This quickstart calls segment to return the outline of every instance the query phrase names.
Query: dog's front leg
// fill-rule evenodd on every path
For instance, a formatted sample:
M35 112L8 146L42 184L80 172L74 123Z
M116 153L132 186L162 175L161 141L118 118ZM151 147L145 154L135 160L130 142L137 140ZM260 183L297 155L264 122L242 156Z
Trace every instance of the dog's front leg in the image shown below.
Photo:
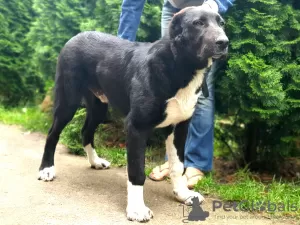
M186 138L188 121L186 121L179 124L175 127L174 132L169 135L166 141L166 147L168 158L170 171L170 175L173 186L173 192L176 198L181 202L185 203L186 205L190 205L193 203L192 200L193 197L198 197L199 201L200 202L204 201L204 197L199 193L188 189L186 180L183 176L184 167L183 163L184 147Z
M128 199L126 211L128 220L135 220L140 222L144 222L149 220L153 217L153 213L149 208L145 206L143 194L143 187L145 180L145 174L144 170L145 164L145 154L146 144L149 134L149 132L137 130L132 124L128 123L127 128L127 165L128 179L127 183Z

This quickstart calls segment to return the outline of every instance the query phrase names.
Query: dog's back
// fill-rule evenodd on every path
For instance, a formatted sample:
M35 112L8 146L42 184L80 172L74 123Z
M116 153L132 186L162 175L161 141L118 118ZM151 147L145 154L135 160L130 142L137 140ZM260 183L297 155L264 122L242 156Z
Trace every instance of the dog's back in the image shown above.
M80 33L72 38L66 43L61 52L58 59L56 77L56 93L59 98L66 97L65 101L72 105L77 104L86 92L93 92L98 98L103 92L106 94L105 98L111 99L110 103L118 108L126 115L129 109L129 86L133 76L137 73L137 68L141 68L146 71L146 67L142 65L147 57L147 53L151 44L147 43L130 42L109 34L93 31L88 31ZM132 63L132 61L139 62L142 66ZM121 99L114 96L123 96Z

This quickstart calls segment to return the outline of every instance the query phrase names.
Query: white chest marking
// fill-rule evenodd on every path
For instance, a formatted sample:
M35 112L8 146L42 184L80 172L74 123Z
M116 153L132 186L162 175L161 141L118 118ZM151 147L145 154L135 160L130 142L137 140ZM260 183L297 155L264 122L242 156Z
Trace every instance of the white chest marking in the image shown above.
M206 68L205 69L197 71L195 76L194 77L187 86L183 88L178 90L175 96L167 100L167 105L165 113L166 113L166 118L162 123L157 126L156 127L156 128L160 128L168 126L172 124L177 124L190 118L192 115L194 111L200 92L196 93L196 91L202 84L203 79ZM212 65L212 61L210 58L208 65L208 67Z

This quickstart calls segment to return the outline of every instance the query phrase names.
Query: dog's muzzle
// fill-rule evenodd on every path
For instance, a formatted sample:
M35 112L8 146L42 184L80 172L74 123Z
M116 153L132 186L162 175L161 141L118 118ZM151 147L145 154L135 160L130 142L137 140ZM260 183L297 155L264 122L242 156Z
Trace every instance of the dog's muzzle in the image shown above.
M228 51L228 47L229 41L227 37L228 36L223 35L221 36L216 39L215 46L216 46L215 49L215 53L213 57L214 59L218 59L222 57L227 55Z

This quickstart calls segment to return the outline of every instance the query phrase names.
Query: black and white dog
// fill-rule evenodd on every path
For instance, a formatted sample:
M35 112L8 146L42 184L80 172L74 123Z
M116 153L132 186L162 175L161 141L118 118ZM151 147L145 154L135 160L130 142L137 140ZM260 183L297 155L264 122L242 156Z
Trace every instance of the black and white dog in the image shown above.
M86 102L87 114L85 123L82 129L83 145L88 157L90 165L97 169L110 167L110 162L98 157L94 149L94 132L98 125L105 122L108 108L108 103L123 113L126 118L125 126L127 135L128 190L127 216L128 220L148 221L153 215L151 210L145 206L143 196L143 187L145 180L145 175L144 171L146 142L152 130L156 128L161 128L165 130L166 138L166 148L170 165L170 175L173 185L173 192L178 200L187 204L191 204L191 197L195 196L199 198L200 202L204 199L199 193L189 190L182 177L184 170L182 163L187 124L194 110L205 74L210 67L213 59L219 58L227 54L228 40L223 28L224 21L219 14L199 7L188 7L176 14L171 21L169 29L169 35L153 43L133 43L108 34L93 31L80 33L68 41L62 50L58 59L55 84L54 120L47 137L45 148L39 171L39 179L46 181L53 180L55 176L54 165L54 153L61 132L67 124L72 119L82 100Z

